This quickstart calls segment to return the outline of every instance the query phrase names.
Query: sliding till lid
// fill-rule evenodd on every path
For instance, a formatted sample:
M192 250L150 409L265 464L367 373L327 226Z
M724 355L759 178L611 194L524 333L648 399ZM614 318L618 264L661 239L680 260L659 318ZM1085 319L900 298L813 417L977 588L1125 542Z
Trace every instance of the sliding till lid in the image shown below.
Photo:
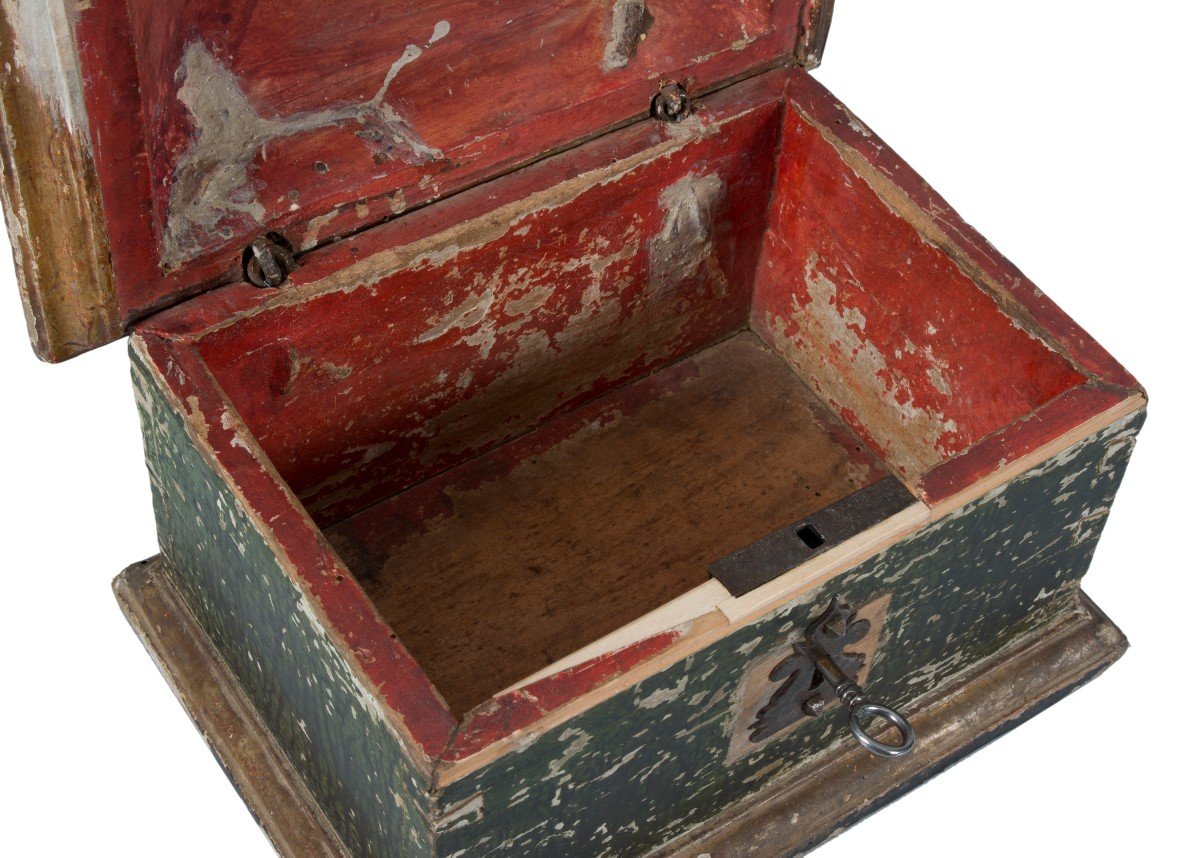
M35 348L45 359L60 360L122 336L135 321L212 287L241 278L246 249L256 237L276 232L297 252L365 228L642 115L663 83L679 80L697 92L794 58L811 67L818 61L833 0L744 0L734 3L668 0L381 3L376 0L267 0L228 2L185 0L17 0L3 4L0 50L11 71L3 80L5 203Z

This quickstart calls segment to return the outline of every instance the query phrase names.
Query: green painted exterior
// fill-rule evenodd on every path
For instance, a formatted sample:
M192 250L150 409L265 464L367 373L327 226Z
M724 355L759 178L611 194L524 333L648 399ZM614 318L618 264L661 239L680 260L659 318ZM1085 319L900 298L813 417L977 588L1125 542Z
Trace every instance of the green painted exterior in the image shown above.
M1079 580L1086 571L1142 421L1143 411L1092 437L753 624L579 716L525 748L452 785L439 798L444 808L478 795L477 811L444 828L437 839L440 856L522 855L634 855L661 844L814 757L846 734L840 706L790 733L764 743L763 749L731 765L725 764L738 684L748 663L799 632L838 595L859 607L888 592L894 594L866 689L873 697L903 708L1044 623L1074 609Z
M903 709L1034 630L1076 609L1077 586L1089 564L1145 412L1132 415L772 613L435 793L404 754L398 737L373 699L354 677L250 516L190 438L183 419L135 353L134 369L166 570L354 855L635 855L660 845L806 762L845 736L837 708L732 763L726 762L740 681L747 665L799 631L837 595L858 607L890 592L892 600L867 686L870 695Z
M375 698L360 684L336 649L309 604L238 499L196 447L181 415L138 354L131 350L133 380L140 413L164 567L213 644L323 809L345 844L358 856L426 854L433 848L429 823L430 801L424 775L412 764Z

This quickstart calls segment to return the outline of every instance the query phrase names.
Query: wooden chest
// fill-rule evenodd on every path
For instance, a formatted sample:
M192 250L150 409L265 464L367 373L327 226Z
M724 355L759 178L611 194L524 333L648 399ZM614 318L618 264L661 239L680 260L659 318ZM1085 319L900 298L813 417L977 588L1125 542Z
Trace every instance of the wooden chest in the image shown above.
M612 0L566 3L186 3L176 0L14 0L1 17L4 202L36 352L61 361L127 334L163 553L117 578L119 602L277 848L286 855L484 855L787 854L808 849L1095 676L1122 654L1126 641L1079 589L1145 415L1146 395L1131 375L969 226L848 109L810 76L823 50L833 0Z

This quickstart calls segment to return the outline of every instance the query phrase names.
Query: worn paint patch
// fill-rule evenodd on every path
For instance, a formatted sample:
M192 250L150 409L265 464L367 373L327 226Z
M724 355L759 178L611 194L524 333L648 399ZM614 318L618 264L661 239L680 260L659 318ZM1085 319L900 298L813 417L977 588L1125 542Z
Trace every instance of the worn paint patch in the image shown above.
M605 47L602 68L606 71L624 68L635 56L639 45L646 37L655 19L644 0L616 0L612 8L609 40Z
M522 748L444 787L440 799L448 807L480 793L486 806L510 808L475 825L463 825L439 839L439 849L451 854L488 856L529 853L604 856L647 853L779 778L788 776L846 737L843 709L836 707L734 760L726 755L739 706L738 690L748 664L770 653L837 595L861 608L890 593L891 600L867 686L871 695L903 710L932 697L982 661L1075 611L1078 582L1091 560L1103 517L1119 482L1132 436L1144 415L1136 414L1084 441L934 525L915 534L819 588L525 744ZM1079 494L1063 505L1047 502L1065 479ZM636 701L654 698L663 702L650 710L639 708Z
M69 134L88 135L88 121L84 103L82 76L75 44L74 24L78 15L77 4L48 0L2 0L3 13L13 31L13 62Z
M943 250L954 262L989 291L1011 317L1019 320L1023 327L1051 347L1109 384L1136 389L1137 381L1114 359L970 225L891 148L830 94L811 74L791 74L787 87L789 100L853 169L854 173L868 180L881 200L914 225L927 240ZM833 5L821 3L827 13Z
M799 293L791 298L793 310L789 320L774 318L767 332L770 343L794 364L804 366L814 380L816 389L832 402L858 426L878 411L899 423L902 431L890 433L885 443L887 453L904 473L919 474L939 461L946 453L945 439L956 435L958 425L943 413L919 405L909 378L894 365L867 336L866 321L860 311L840 303L838 285L823 269L815 250L807 258L804 282L805 293ZM804 337L792 337L789 332L798 328L806 332ZM854 277L851 272L839 272L841 276Z
M461 826L478 823L483 819L484 811L482 794L477 794L459 805L449 809L435 821L438 832L452 831Z
M725 280L720 268L713 256L714 244L714 215L724 190L724 182L719 175L709 173L700 175L689 175L664 189L659 198L659 205L664 214L662 229L649 243L651 285L657 289L666 288L687 281L703 269L712 275L717 282Z
M465 717L452 745L446 749L444 760L464 759L492 744L536 723L541 718L561 706L617 677L650 658L666 650L679 639L684 630L676 630L659 634L543 678L516 690L500 696L475 709Z
M189 148L179 157L171 185L162 253L162 264L173 267L202 253L214 233L232 237L237 226L261 224L266 213L250 175L254 160L266 158L272 142L343 123L357 123L362 129L356 134L378 157L397 158L414 165L443 158L442 151L427 145L387 98L390 87L403 69L421 56L426 49L449 34L449 23L440 21L424 47L410 43L388 71L375 96L370 101L280 117L262 116L250 101L232 70L215 57L202 41L194 41L186 48L177 76L180 82L177 95L191 116L195 136Z
M40 358L59 361L120 336L122 328L114 287L109 243L83 100L83 85L75 43L76 10L69 3L4 0L0 22L0 156L3 161L0 191L31 341Z
M761 255L751 322L849 425L909 482L1007 426L1030 416L1038 407L1088 380L1056 351L1016 322L947 250L927 238L908 217L896 211L796 109L787 109L770 220Z
M721 134L659 141L615 160L606 152L581 171L578 151L539 166L551 178L490 204L485 194L459 196L457 204L472 206L468 217L425 210L392 223L415 230L426 220L440 227L402 241L353 244L340 252L339 265L313 260L261 311L223 323L203 338L204 357L282 474L320 521L336 509L350 515L367 496L378 500L407 484L437 473L723 337L744 321L762 229L779 116L773 105L741 112L718 126ZM289 347L305 360L353 368L345 383L331 387L317 375L293 375ZM383 442L394 445L369 463L361 455Z
M919 489L929 503L943 501L990 474L1032 453L1039 447L1099 414L1126 401L1130 395L1128 391L1107 386L1090 384L1072 389L1039 408L1028 419L1017 422L987 437L964 452L936 466L921 477Z

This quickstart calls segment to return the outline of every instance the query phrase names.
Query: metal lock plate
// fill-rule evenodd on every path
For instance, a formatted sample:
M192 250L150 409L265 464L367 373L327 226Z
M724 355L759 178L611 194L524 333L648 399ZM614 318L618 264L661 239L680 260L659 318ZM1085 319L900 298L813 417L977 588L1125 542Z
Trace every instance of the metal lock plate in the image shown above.
M801 628L790 638L750 662L735 693L736 710L731 728L731 741L726 761L731 763L763 748L767 743L788 735L809 719L803 716L797 717L770 735L756 742L751 739L763 708L768 707L780 688L780 683L772 679L771 675L780 664L794 654L793 644L802 638L805 628ZM867 621L870 625L865 635L849 648L862 656L861 666L857 675L858 682L867 684L881 640L892 596L889 592L856 610L856 619Z
M744 595L891 517L918 502L906 486L894 477L889 476L822 509L806 519L789 524L709 566L710 575L720 581L734 597Z

